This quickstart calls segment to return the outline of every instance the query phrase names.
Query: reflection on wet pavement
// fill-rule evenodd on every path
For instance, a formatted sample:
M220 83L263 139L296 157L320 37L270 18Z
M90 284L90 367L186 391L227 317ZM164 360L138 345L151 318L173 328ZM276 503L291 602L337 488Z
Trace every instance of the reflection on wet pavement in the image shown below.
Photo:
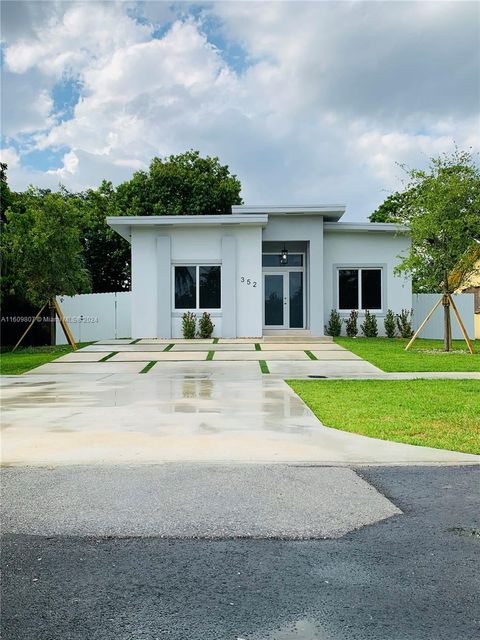
M249 363L230 364L228 376L222 362L219 369L185 369L181 362L174 371L167 366L159 375L118 374L66 375L6 377L1 380L3 463L24 465L157 463L173 461L218 462L287 462L325 464L383 464L405 462L469 462L478 460L473 456L371 439L324 427L282 379L272 375L263 375Z

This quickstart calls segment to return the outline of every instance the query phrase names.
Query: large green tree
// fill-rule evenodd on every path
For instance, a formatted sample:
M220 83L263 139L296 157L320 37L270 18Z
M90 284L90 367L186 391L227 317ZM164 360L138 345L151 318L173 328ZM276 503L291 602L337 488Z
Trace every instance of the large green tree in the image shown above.
M241 185L236 176L231 174L227 165L222 165L216 157L201 157L198 151L193 150L163 159L157 157L152 160L148 172L140 171L135 173L131 180L123 183L117 188L117 206L123 215L203 215L230 214L232 205L243 203L240 195Z
M81 213L75 201L66 192L54 193L45 193L31 188L24 194L21 208L7 209L6 218L1 239L4 271L9 294L20 296L38 308L57 295L72 295L90 291L90 277L85 265L81 240Z
M470 152L456 150L453 154L432 158L428 170L405 169L409 179L408 190L408 207L402 207L397 221L410 225L411 245L409 254L400 263L398 271L410 274L417 283L418 288L424 291L451 294L455 289L475 268L477 242L480 238L480 170ZM450 350L451 345L450 330L450 307L444 304L445 316L444 350ZM454 272L456 277L450 277Z
M93 293L130 290L130 244L110 227L106 221L107 216L122 215L122 211L118 209L116 192L111 182L103 181L98 190L91 189L79 195L84 214L83 218L84 224L82 235L82 242L86 266L91 276Z

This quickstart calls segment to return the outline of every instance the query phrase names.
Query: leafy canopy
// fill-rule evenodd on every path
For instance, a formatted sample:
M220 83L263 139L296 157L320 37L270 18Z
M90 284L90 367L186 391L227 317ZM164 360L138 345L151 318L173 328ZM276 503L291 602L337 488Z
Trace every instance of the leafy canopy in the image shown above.
M46 193L30 188L24 195L22 202L22 210L7 210L2 236L2 251L8 294L21 296L33 305L40 306L56 295L72 295L90 291L90 277L85 265L80 237L79 210L74 200L64 191L57 193Z
M240 196L241 184L235 175L231 175L227 165L221 165L217 157L201 157L198 151L191 150L178 155L172 155L166 159L156 157L152 161L148 172L140 171L135 173L131 180L123 183L117 188L117 205L123 215L200 215L231 214L231 205L243 203Z
M411 233L411 248L408 256L402 260L396 271L412 274L415 291L420 292L435 292L450 293L473 271L477 257L476 240L480 240L480 171L470 152L456 150L451 156L443 154L431 160L428 170L409 169L403 166L409 180L405 192L391 195L369 219L373 222L396 222L409 225ZM450 276L455 271L455 283Z

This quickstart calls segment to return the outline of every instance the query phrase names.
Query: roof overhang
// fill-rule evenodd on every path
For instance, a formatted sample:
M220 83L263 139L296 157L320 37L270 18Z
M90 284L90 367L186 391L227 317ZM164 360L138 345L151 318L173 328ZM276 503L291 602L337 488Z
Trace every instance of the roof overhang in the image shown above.
M108 225L128 241L130 241L133 228L153 228L157 229L178 227L235 226L260 226L264 227L268 222L268 215L240 215L233 214L229 215L187 215L165 216L114 216L106 218Z
M275 216L319 216L323 217L325 221L337 222L343 215L346 209L345 205L339 204L331 205L263 205L253 206L237 205L232 207L232 214L244 214L248 215L265 214Z
M374 223L370 222L366 223L329 222L328 222L324 223L324 231L327 232L331 231L338 232L376 233L391 233L404 235L408 235L410 231L409 227L393 223Z

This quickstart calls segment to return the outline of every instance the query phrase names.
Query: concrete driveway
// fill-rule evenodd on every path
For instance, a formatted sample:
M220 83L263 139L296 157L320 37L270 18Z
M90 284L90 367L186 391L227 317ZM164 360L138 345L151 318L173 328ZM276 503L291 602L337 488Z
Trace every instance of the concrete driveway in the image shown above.
M296 462L322 464L469 463L480 461L478 456L382 441L324 427L282 379L289 376L320 375L369 375L379 372L376 368L332 342L286 343L271 342L256 346L248 341L179 343L151 340L131 344L121 341L93 345L20 376L4 377L2 381L3 463L11 465L114 464L174 462ZM270 373L262 373L260 361L265 363Z

